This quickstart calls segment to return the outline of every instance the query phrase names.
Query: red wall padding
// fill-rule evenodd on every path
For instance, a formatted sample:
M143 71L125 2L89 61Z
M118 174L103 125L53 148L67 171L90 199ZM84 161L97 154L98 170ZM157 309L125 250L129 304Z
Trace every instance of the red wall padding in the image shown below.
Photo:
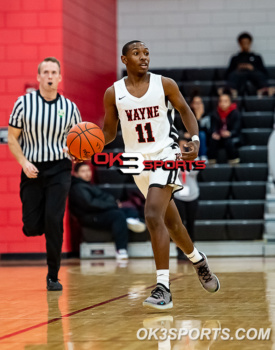
M6 127L14 103L19 95L24 94L26 85L35 84L38 64L45 56L56 56L61 62L63 80L60 86L60 92L77 104L84 120L92 121L102 125L103 109L103 95L106 88L114 83L116 76L116 0L107 0L103 2L92 0L87 1L83 0L10 0L5 2L1 0L0 26L0 127ZM0 145L0 253L45 252L45 237L33 238L27 238L22 234L21 207L19 193L20 167L9 151L7 145ZM63 251L68 253L71 249L70 242L70 233L66 213Z
M113 84L116 79L116 0L103 1L93 0L86 1L80 0L64 0L63 23L64 29L63 34L64 56L64 73L66 77L64 87L66 92L81 108L81 113L84 120L90 121L101 124L103 113L103 96L106 88Z

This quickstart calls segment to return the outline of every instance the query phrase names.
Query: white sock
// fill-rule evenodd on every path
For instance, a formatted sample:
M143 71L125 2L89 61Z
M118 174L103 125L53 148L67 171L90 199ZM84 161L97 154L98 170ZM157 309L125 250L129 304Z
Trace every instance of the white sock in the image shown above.
M186 253L186 255L191 262L194 263L195 263L203 259L203 258L196 248L195 246L193 252L187 255Z
M157 270L157 283L161 283L162 284L168 289L170 289L169 286L169 269L160 269L162 270Z

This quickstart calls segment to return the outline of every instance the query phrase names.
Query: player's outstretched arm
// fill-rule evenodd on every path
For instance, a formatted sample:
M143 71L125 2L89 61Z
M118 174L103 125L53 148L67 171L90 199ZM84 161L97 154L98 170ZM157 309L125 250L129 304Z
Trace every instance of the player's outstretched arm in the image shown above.
M196 119L190 108L179 90L178 86L175 81L169 78L162 77L162 81L164 90L166 96L173 106L180 114L183 122L187 130L191 137L195 135L199 135L198 124ZM186 144L190 151L182 153L182 160L191 160L195 159L198 155L199 147L199 141L191 141Z
M107 144L111 142L115 139L117 132L118 120L119 122L118 116L118 112L116 107L115 98L115 91L113 85L106 90L104 97L104 105L105 111L104 122L103 131L105 139L105 144Z
M20 165L22 166L23 170L27 177L32 178L36 178L38 173L38 169L30 162L26 159L23 153L20 145L18 141L20 134L21 136L22 129L9 126L8 129L8 145L11 152L14 156Z

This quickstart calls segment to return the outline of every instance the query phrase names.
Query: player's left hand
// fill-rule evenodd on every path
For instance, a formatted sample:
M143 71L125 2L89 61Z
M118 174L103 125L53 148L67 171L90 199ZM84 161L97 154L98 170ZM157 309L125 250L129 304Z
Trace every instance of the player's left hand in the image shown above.
M198 157L199 147L200 144L199 141L189 141L188 143L184 144L184 147L189 149L187 150L189 151L182 152L181 156L178 158L181 160L193 160L197 158Z

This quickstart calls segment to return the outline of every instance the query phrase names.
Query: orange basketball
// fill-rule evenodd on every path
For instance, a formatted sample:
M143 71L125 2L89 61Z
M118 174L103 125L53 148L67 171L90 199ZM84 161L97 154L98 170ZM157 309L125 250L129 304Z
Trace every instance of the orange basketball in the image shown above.
M67 138L67 146L71 154L78 159L83 160L89 160L95 153L99 153L103 150L105 143L104 135L102 131L96 124L89 122L81 122L72 127L69 132Z

